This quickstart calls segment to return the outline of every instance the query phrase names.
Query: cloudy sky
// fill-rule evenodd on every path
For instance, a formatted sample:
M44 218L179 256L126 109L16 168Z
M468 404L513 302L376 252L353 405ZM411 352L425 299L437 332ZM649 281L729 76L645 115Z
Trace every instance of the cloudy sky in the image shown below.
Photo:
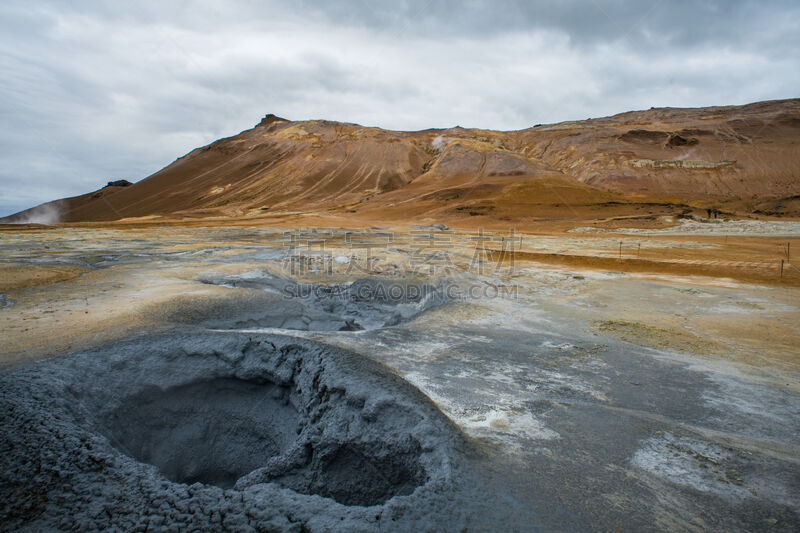
M89 192L114 179L140 180L196 147L254 126L266 112L292 119L324 118L397 129L453 126L516 129L542 123L601 116L654 106L687 107L732 104L800 96L800 1L644 0L479 1L475 0L241 1L38 2L5 0L0 5L0 216L56 198Z

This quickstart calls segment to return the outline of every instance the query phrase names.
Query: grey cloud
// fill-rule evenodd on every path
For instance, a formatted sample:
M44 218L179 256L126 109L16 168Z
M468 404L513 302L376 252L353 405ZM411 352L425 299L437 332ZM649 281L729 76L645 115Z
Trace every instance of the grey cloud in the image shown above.
M452 0L437 1L425 0L397 2L392 0L362 1L344 3L304 0L299 3L310 14L342 24L356 25L405 34L422 34L487 36L544 29L563 31L576 43L593 44L621 39L644 43L651 40L662 41L675 45L694 45L725 40L740 40L744 32L752 40L752 32L769 32L781 17L798 17L800 6L794 1L708 0L699 2L692 0L562 0L557 2L538 0L500 0L492 2Z

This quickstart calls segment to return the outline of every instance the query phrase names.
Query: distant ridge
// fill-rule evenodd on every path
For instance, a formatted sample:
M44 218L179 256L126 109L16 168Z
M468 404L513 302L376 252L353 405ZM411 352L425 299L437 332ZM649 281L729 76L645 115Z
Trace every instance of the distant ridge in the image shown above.
M537 126L513 132L457 128L402 132L322 120L292 122L269 113L252 129L198 148L147 178L128 186L109 185L91 193L49 203L0 219L0 224L34 220L37 212L57 212L60 222L110 221L135 218L176 219L215 217L259 218L301 213L380 221L408 222L418 220L521 223L534 220L595 218L601 215L703 214L710 206L741 215L800 217L800 98L732 106L682 109L664 108L628 112L608 117Z

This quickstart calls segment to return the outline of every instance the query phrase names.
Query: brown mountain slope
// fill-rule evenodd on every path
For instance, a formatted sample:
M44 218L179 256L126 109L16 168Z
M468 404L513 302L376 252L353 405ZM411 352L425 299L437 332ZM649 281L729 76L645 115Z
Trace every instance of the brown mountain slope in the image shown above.
M659 109L627 113L603 119L533 128L521 134L520 142L529 148L528 154L540 158L565 171L584 183L626 193L639 193L664 199L677 198L687 201L724 202L794 194L800 184L800 99L737 106L690 109Z
M437 217L443 220L469 219L475 222L597 218L604 216L701 212L714 205L731 212L800 216L800 98L735 106L692 109L659 108L582 121L559 123L510 132L457 128L411 132L399 132L326 121L291 122L268 114L257 127L193 151L153 175L129 187L115 187L33 208L57 207L64 222L105 221L142 217L259 217L301 212L352 217L378 221L412 221ZM12 222L30 218L31 209L0 221Z

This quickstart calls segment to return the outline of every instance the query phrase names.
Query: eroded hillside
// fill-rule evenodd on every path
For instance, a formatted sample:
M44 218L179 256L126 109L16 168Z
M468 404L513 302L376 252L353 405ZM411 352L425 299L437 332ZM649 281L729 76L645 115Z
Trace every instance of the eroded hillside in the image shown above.
M625 113L605 118L538 126L510 132L460 128L402 132L320 120L293 122L268 114L256 127L190 152L158 172L130 186L109 185L98 191L33 208L57 210L63 222L106 221L135 218L273 217L310 214L385 221L408 221L435 218L445 221L524 222L553 219L587 219L614 216L701 215L712 206L739 215L800 216L800 98L736 106L689 109L661 108ZM29 218L33 209L0 220L11 223Z

